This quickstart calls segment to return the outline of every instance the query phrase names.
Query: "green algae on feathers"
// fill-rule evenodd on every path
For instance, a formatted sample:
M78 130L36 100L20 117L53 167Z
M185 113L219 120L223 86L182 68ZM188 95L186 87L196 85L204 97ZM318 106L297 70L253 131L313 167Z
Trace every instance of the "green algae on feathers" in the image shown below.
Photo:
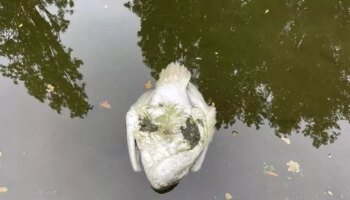
M175 127L181 123L181 119L185 114L175 105L177 104L173 104L169 103L171 104L160 104L159 106L163 108L164 112L165 113L155 118L155 122L156 122L161 132L167 135L172 133Z
M143 112L143 116L139 118L140 131L145 132L156 132L156 130L159 134L163 133L162 134L168 135L174 132L174 128L182 122L181 118L185 115L182 111L182 110L177 107L176 104L170 104L172 103L169 104L159 104L159 108L163 111L161 115L154 117L152 115L148 110L153 108L151 107L145 107L145 111Z

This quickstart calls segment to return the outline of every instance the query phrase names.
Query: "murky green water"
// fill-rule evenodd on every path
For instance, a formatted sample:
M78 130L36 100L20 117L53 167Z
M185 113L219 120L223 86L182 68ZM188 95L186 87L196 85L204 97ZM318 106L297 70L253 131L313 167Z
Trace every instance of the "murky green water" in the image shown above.
M267 1L247 0L219 1L141 1L83 0L72 1L46 0L29 1L0 0L0 152L0 185L9 188L7 192L0 193L0 199L66 199L101 199L225 199L225 192L231 193L235 199L350 199L350 176L348 172L350 145L349 127L350 108L350 1L271 0ZM157 78L162 68L172 61L180 61L188 67L193 75L192 79L207 100L215 103L217 110L218 131L214 138L201 171L189 175L172 191L164 195L157 194L150 187L144 174L133 172L129 163L126 143L125 114L130 106L144 90L144 83ZM296 173L289 172L286 163L292 160L300 164L301 171ZM110 109L99 106L105 99L111 105ZM290 138L290 145L281 140L282 136Z

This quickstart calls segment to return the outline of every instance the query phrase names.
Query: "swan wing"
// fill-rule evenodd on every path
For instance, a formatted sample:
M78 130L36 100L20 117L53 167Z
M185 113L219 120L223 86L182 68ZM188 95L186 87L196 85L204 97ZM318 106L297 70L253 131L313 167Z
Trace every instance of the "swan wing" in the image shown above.
M193 166L192 165L191 171L198 171L201 167L205 157L209 145L215 132L216 116L216 110L214 106L208 106L205 101L202 95L195 86L191 83L189 83L187 87L187 94L193 107L201 109L204 112L205 120L203 120L204 124L203 123L205 130L207 139L206 140L206 144L203 151L197 159Z
M137 111L139 106L140 107L146 105L150 100L152 95L152 91L148 91L142 95L141 96L134 105L132 105L126 115L126 122L127 140L129 155L131 163L133 170L137 172L142 171L141 167L140 156L140 152L137 146L137 144L135 140L135 131L137 131L139 127L139 114Z

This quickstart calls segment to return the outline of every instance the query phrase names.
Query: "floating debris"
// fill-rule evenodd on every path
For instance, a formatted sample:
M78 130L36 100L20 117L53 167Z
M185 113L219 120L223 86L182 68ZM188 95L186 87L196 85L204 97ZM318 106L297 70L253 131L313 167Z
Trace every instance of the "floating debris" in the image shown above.
M303 41L306 34L304 33L301 38L301 39L298 44L297 47L298 49L300 47Z
M277 177L278 175L275 171L275 169L273 165L269 165L264 162L263 163L263 167L265 176L266 175L273 176Z
M232 194L228 193L225 193L225 199L228 200L233 200L233 198Z
M0 150L0 157L2 157L2 152Z
M215 55L218 55L218 52L214 52Z
M269 9L267 9L266 11L265 9L265 14L269 13Z
M326 192L331 196L333 196L333 193L330 191Z
M332 154L329 153L328 156L328 158L332 158Z
M236 131L234 130L231 132L233 136L237 136L239 133Z
M22 24L23 23L19 24L19 28L20 28L24 25Z
M147 89L151 89L153 87L152 82L153 81L149 80L145 83L144 84L144 88Z
M196 57L196 60L202 60L202 58L200 57Z
M288 144L289 146L291 144L290 139L286 137L281 137L281 140Z
M298 163L294 161L291 160L285 164L288 166L288 171L292 172L293 173L299 173L300 171L300 167L299 163Z
M0 193L4 193L8 192L8 188L4 186L0 186Z
M107 100L103 101L101 104L100 102L100 107L107 109L111 109L111 105L109 104Z
M50 84L47 84L46 89L47 92L50 93L54 92L54 86Z
M272 171L265 171L264 173L267 175L277 177L278 175L278 174Z

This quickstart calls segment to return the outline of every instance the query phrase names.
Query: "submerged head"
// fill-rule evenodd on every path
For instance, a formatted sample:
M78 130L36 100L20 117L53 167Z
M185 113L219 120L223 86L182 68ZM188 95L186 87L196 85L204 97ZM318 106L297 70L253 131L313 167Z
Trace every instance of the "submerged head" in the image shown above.
M184 157L177 155L165 159L151 166L144 162L144 168L147 177L151 184L152 188L156 191L160 193L164 193L172 190L179 182L185 175L187 175L193 163L187 156Z
M177 182L173 184L166 187L164 187L157 189L152 187L152 189L156 192L160 194L164 194L171 191L177 186L179 182Z

